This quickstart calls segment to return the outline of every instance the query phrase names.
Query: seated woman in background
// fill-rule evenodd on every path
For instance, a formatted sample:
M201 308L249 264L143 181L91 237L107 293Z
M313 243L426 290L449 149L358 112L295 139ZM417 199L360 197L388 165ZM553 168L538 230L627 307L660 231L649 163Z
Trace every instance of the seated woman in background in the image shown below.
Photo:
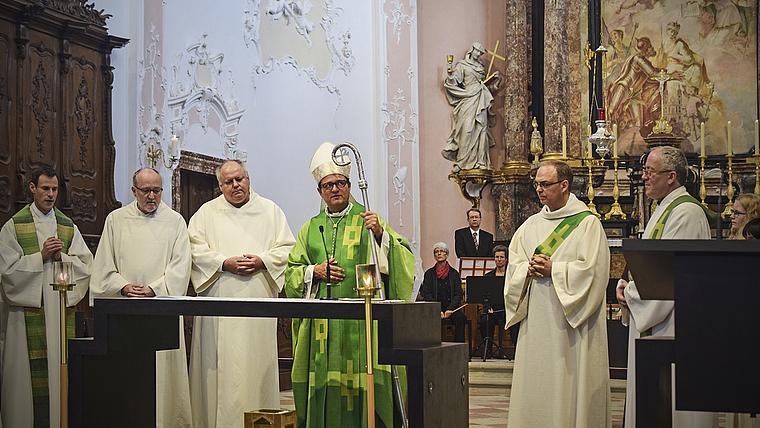
M734 203L734 207L731 216L731 231L728 239L744 239L742 231L746 223L757 218L760 218L760 196L750 193L748 194L744 194L739 196Z
M454 325L454 342L465 342L465 334L464 329L466 318L464 311L460 310L463 305L463 291L460 276L457 270L450 266L448 262L449 250L444 242L434 244L433 253L436 264L425 272L420 291L424 301L441 302L441 319L450 319Z
M494 312L494 307L487 304L484 305L480 323L480 331L483 338L490 337L490 344L493 344L494 329L497 324L505 322L504 304L502 299L498 304L494 304L498 312ZM506 246L502 245L498 245L493 248L494 260L496 265L495 269L486 273L485 276L495 276L504 277L506 273L507 257L508 250ZM519 323L509 329L513 343L516 343L517 330L519 329ZM486 351L486 358L491 358L491 348Z

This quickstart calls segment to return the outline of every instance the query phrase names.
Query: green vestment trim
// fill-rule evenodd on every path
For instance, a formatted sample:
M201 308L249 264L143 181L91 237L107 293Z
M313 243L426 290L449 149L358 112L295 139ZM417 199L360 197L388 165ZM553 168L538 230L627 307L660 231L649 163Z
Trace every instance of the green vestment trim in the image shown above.
M545 241L538 245L533 254L543 254L551 258L553 254L569 235L580 223L586 216L593 214L589 211L582 211L571 216L564 218L554 230L545 240Z
M24 307L27 342L29 356L33 401L34 427L49 427L49 404L48 371L44 304L44 298L39 308L31 307ZM17 240L26 255L34 254L40 251L37 233L29 204L13 216ZM73 239L74 231L74 225L72 221L55 207L54 209L57 225L58 238L62 240L64 244L62 252L67 253ZM67 338L74 338L74 308L66 308L66 332Z
M716 224L717 218L717 214L705 207L691 195L682 195L674 200L668 205L663 213L658 220L651 232L649 239L660 239L662 235L667 220L673 209L682 203L689 202L697 204L703 211L711 226Z
M292 371L293 390L299 427L367 427L366 391L366 366L365 329L363 320L313 319L293 319L293 345L294 361ZM331 296L339 298L357 298L355 268L356 264L371 263L370 235L359 215L366 209L355 202L353 207L334 229L333 223L337 218L330 219L322 212L305 224L299 232L296 245L289 255L288 267L286 271L285 288L288 297L299 298L303 296L304 274L308 266L324 262L326 257L319 226L324 226L325 239L329 248L335 234L337 265L344 270L345 280L331 286ZM405 240L380 219L380 224L390 236L389 274L382 275L387 299L410 300L414 279L414 256ZM377 323L374 329L375 420L377 428L397 426L399 421L394 399L394 386L390 366L378 364ZM405 396L406 372L404 367L398 367L400 382ZM326 283L320 281L317 297L326 297Z

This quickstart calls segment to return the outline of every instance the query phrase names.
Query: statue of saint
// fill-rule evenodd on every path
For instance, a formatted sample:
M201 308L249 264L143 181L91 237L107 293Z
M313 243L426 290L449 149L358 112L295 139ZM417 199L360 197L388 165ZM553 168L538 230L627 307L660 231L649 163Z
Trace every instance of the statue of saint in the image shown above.
M490 76L486 76L486 69L479 59L486 51L481 43L474 43L463 60L458 62L453 70L449 67L444 86L448 100L453 108L453 128L442 151L443 157L454 162L452 172L457 173L461 170L492 170L489 148L495 145L494 140L488 128L495 125L495 115L491 109L493 102L492 92L498 90L501 78L497 70Z

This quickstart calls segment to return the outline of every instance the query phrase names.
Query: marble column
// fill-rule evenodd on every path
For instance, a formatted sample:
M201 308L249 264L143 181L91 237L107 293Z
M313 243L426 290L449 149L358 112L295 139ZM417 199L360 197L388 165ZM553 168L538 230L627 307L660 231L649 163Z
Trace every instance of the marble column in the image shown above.
M529 150L530 118L528 113L529 97L528 91L530 63L528 55L530 27L530 16L527 10L530 6L530 0L507 0L506 9L506 50L505 73L503 81L505 99L504 103L505 127L505 168L508 162L528 162Z
M491 189L491 194L495 201L496 213L496 223L495 240L500 241L506 241L511 240L519 226L529 217L539 211L541 207L528 175L514 175L500 184L494 184Z
M569 123L569 106L570 82L569 75L570 65L568 31L569 3L578 3L577 0L552 0L544 3L544 67L543 71L544 81L544 153L561 153L561 127Z

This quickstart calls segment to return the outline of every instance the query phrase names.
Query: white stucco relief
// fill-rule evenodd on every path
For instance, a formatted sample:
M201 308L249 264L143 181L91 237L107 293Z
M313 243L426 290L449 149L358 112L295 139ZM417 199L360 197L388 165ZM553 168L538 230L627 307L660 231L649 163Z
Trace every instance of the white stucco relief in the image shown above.
M144 57L138 60L138 70L137 74L139 83L137 130L139 138L137 153L138 153L138 164L141 168L147 166L147 159L146 154L150 145L157 144L160 148L165 140L163 131L166 124L164 109L164 101L165 83L162 68L159 63L161 55L159 48L160 37L156 32L156 27L151 22L150 43L145 50ZM146 79L150 89L149 95L144 93ZM157 89L161 92L156 94ZM161 107L157 106L160 101Z
M386 4L386 0L380 0L380 29L384 45L382 62L384 66L382 73L384 99L380 108L381 116L381 139L388 161L388 199L393 208L398 210L398 224L391 225L407 239L415 256L416 286L421 280L423 271L419 245L420 241L419 172L419 144L416 46L416 1L411 0L407 3L398 0L394 0ZM397 66L391 67L387 58L393 58L395 54L402 55L408 54L411 59L405 71ZM409 30L408 37L401 38L405 28ZM399 74L405 72L405 79L399 80ZM411 219L411 225L404 221Z
M386 0L382 0L381 9L385 20L393 25L393 33L397 36L396 43L400 45L402 23L406 23L410 27L414 25L416 26L416 2L412 1L408 4L412 14L408 15L405 12L406 6L398 0L392 0L390 4L394 7L386 14L384 6Z
M255 91L258 80L275 71L287 67L294 69L298 76L305 76L315 86L336 96L335 112L341 105L341 90L332 77L340 71L347 76L352 72L355 61L350 43L351 35L350 28L345 27L339 22L342 8L335 6L334 0L325 0L320 12L325 14L318 23L324 32L324 46L317 46L321 42L314 38L317 33L312 15L316 15L316 8L307 0L302 2L292 1L270 0L268 7L262 9L261 0L248 0L248 7L244 10L243 37L246 47L256 49L251 75L251 80ZM308 42L308 47L295 53L291 52L283 52L278 59L272 54L267 54L266 43L273 45L273 41L262 40L262 24L262 15L268 15L271 23L285 17L287 25ZM288 42L280 41L276 46L288 46L295 51L297 44L292 41Z
M238 148L238 126L244 112L232 94L234 83L231 70L227 70L226 86L223 82L222 75L225 71L222 66L224 53L212 54L208 52L206 41L207 34L203 33L199 42L187 47L186 51L188 55L187 61L183 63L183 53L176 54L176 63L172 66L173 78L169 92L168 107L171 113L171 129L174 134L187 133L192 125L199 124L205 134L213 122L219 125L214 130L220 137L220 150L224 158L246 161L246 151ZM196 122L192 121L189 112L195 110L193 117ZM209 120L212 114L219 119L214 121ZM183 78L182 70L186 71ZM224 96L225 91L229 96Z

